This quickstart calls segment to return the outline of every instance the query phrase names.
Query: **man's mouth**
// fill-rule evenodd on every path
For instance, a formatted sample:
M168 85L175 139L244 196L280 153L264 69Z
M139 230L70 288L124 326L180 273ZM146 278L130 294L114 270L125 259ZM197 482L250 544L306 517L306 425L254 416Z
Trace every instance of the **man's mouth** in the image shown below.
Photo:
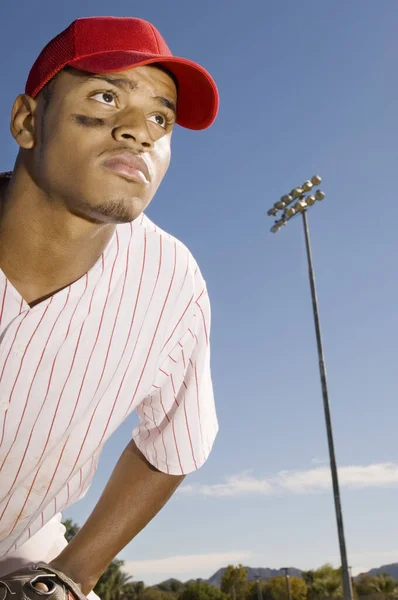
M147 184L150 182L150 175L148 167L144 159L140 155L129 153L122 153L118 154L114 154L101 163L103 167L104 167L125 178L138 183Z

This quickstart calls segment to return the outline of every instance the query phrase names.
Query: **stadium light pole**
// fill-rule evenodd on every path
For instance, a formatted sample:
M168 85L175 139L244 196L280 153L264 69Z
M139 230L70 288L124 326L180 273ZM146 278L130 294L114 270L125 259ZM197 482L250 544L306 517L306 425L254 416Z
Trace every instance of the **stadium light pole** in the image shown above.
M270 231L276 233L293 218L301 214L302 218L307 256L313 313L318 354L318 360L328 444L337 527L342 569L343 590L344 600L353 600L352 583L349 570L346 547L337 466L334 445L332 425L327 383L325 362L322 341L314 271L313 266L307 215L307 210L318 201L322 201L326 195L318 188L314 194L314 188L320 185L322 178L316 175L310 180L305 181L303 185L292 189L290 193L285 195L268 210L267 215L276 217L281 210L283 214L275 222Z
M281 569L285 571L285 577L287 594L287 598L288 600L292 600L291 588L290 583L290 576L288 572L290 568L284 567Z

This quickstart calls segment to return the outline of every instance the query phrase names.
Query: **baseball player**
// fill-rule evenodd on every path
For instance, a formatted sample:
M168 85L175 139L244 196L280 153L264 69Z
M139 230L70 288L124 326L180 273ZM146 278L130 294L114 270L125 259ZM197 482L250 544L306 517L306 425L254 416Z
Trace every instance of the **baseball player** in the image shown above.
M212 125L218 110L218 93L213 79L203 67L187 59L174 57L154 25L137 18L94 17L76 20L43 49L30 71L24 92L13 103L10 128L19 149L13 172L0 176L0 596L32 597L89 594L111 561L166 503L186 474L199 468L209 456L218 428L213 397L209 357L210 310L205 281L188 248L154 224L144 213L169 167L172 130L175 124L198 131ZM106 440L134 409L140 419L90 517L69 545L65 539L60 513L83 496L88 489Z

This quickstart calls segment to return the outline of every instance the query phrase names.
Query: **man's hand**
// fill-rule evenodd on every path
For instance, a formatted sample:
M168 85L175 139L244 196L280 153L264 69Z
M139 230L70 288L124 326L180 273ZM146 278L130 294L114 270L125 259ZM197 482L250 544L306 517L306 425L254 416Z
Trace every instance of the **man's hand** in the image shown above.
M9 595L16 597L14 600L37 600L38 596L37 592L41 592L46 594L48 600L64 600L67 598L70 600L87 600L80 588L69 578L63 573L58 570L53 569L48 565L44 563L38 563L37 565L17 570L10 574L3 576L0 580L0 600L6 600Z
M122 454L94 510L84 525L64 550L49 565L60 570L80 586L86 596L94 587L100 577L117 554L140 532L165 504L183 480L184 476L168 475L157 470L146 460L132 440Z

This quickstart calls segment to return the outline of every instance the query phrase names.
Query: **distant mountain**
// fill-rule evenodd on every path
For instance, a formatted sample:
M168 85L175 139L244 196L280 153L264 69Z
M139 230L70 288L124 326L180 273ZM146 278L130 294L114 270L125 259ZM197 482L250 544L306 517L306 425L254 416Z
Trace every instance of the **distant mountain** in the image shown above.
M248 581L262 580L267 581L271 578L277 576L284 576L285 572L281 569L259 568L245 567L248 572ZM367 572L359 574L356 578L362 575L368 575L375 576L384 573L389 575L398 581L398 563L393 563L391 564L382 566L378 568L374 568ZM197 579L191 581L201 581L206 582L216 587L220 587L222 578L226 570L226 567L220 569L207 580L203 579ZM165 582L163 582L153 587L161 587L164 589L180 583L178 580L170 579ZM302 570L293 567L289 567L288 574L295 577L302 577Z
M285 571L281 569L259 568L245 567L248 572L248 581L254 581L258 579L260 580L267 581L272 577L281 576L285 576ZM213 575L207 580L208 583L216 587L220 587L222 578L227 568L221 568ZM301 577L302 571L298 569L289 567L288 574L295 577Z
M393 564L384 565L378 568L374 568L369 571L365 573L361 573L361 575L365 575L363 574L374 576L381 574L387 574L394 578L394 579L398 580L398 563L391 563Z

